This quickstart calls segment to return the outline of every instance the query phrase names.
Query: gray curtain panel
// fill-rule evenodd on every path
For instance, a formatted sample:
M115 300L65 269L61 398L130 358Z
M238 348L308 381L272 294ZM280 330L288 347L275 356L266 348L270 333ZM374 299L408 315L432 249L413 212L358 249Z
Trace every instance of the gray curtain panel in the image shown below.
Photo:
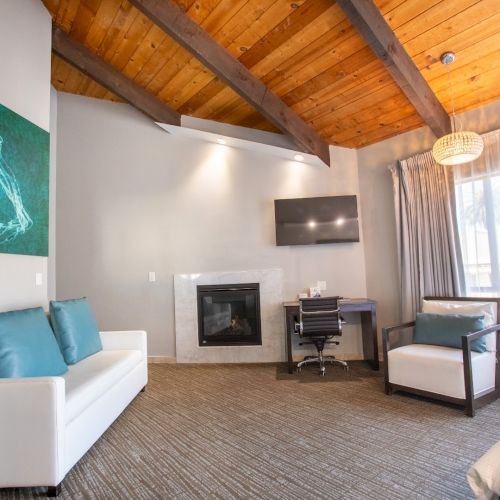
M415 318L416 312L420 310L422 299L425 295L446 296L460 296L462 267L454 207L452 170L434 162L431 152L426 152L398 162L390 168L392 174L394 191L397 229L399 268L401 292L401 321L410 321Z

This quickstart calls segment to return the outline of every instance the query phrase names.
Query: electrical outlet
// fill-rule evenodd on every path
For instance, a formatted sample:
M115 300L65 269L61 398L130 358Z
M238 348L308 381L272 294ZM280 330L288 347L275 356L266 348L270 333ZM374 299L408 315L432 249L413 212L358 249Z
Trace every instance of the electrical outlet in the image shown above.
M318 287L320 291L324 291L328 288L327 287L326 281L317 281L317 289Z
M156 282L156 273L154 271L150 271L149 274L149 282Z

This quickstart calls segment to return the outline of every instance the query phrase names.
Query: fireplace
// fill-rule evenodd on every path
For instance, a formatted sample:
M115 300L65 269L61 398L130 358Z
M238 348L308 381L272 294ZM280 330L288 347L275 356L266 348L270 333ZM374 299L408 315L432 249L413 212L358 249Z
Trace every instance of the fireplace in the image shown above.
M244 284L218 285L197 285L198 311L198 334L200 347L213 346L262 345L261 330L259 283L248 283Z

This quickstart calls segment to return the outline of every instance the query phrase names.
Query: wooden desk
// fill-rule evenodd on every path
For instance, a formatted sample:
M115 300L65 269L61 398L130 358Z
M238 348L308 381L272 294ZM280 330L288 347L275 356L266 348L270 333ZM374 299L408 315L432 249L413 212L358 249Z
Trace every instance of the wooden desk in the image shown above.
M340 309L341 313L359 312L361 317L362 331L363 351L364 359L369 361L374 371L379 369L379 363L377 333L376 312L376 302L369 299L364 298L360 299L344 299L340 301ZM288 366L288 372L293 374L294 366L292 348L292 336L295 326L295 321L298 320L299 312L299 301L293 302L285 302L284 304L286 327L286 351Z

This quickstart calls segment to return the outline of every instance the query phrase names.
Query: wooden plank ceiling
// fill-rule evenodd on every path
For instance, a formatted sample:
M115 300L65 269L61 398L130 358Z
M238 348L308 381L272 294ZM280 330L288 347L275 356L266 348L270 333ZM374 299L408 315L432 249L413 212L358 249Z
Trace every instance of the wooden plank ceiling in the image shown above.
M422 126L422 120L385 68L333 0L176 0L183 10L309 124L329 143L349 147L361 147ZM273 126L206 68L125 0L43 0L58 27L130 78L182 114L266 130L275 130ZM451 68L455 110L459 112L477 107L500 98L500 15L497 0L375 0L376 5L446 110L451 113L452 105L448 90L448 72L439 61L440 54L447 50L456 51L457 59ZM63 61L53 56L52 81L57 90L115 101L119 99Z

